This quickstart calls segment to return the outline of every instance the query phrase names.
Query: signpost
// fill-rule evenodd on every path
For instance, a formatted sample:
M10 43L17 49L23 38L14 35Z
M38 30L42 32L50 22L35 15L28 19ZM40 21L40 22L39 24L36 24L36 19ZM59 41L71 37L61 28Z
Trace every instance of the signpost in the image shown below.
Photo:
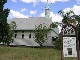
M63 37L63 49L64 57L77 57L76 44L76 37Z
M61 60L64 60L64 57L68 58L69 57L77 57L77 60L79 60L79 43L78 39L77 30L76 26L72 25L63 25L61 32Z

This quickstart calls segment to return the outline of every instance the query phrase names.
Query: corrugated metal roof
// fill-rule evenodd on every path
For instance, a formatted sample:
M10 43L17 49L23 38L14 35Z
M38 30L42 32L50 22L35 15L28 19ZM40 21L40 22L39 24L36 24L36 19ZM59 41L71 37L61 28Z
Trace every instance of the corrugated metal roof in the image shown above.
M16 29L17 30L34 30L36 25L37 26L40 24L45 24L48 28L49 26L52 22L52 18L47 19L44 17L31 17L29 18L20 18L8 19L8 21L6 22L10 23L11 21L15 21L17 26Z

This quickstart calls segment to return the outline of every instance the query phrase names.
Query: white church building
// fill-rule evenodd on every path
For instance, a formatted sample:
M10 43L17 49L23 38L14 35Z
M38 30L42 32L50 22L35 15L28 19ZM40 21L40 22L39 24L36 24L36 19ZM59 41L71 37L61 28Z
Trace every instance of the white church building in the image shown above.
M52 18L50 16L50 10L49 5L47 0L47 5L45 9L45 17L35 17L23 18L19 18L9 19L8 22L10 25L11 21L14 21L15 22L17 27L16 26L15 32L13 36L14 40L13 43L9 44L12 45L19 45L32 46L38 46L40 45L36 42L35 41L35 36L34 29L35 31L35 26L37 26L41 24L48 26L47 27L51 26L49 25L52 24ZM59 31L59 29L57 28L53 28L53 29L49 31L47 35L48 39L43 43L43 46L53 46L53 42L55 37L58 37Z

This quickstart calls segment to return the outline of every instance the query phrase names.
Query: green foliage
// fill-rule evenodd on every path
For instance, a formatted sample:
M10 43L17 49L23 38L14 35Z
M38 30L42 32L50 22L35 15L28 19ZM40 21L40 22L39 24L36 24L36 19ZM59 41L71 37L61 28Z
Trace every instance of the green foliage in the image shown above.
M74 14L75 15L73 11L69 10L71 11L65 12L61 10L58 12L63 18L62 21L62 23L66 24L70 24L74 23L75 25L76 21L74 18Z
M12 35L10 31L11 31L8 23L7 22L7 18L9 14L10 10L7 8L8 9L3 9L4 5L7 1L7 0L2 1L4 0L0 1L1 5L0 3L0 44L1 42L5 45L9 45L12 41Z
M60 40L58 36L57 38L56 36L55 41L53 41L53 45L54 44L56 49L60 49ZM51 28L57 28L59 23L57 22L55 22L51 24L50 27ZM54 33L56 33L59 37L59 34L58 34L52 29L50 29L54 31Z
M55 22L51 24L50 27L51 28L57 28L58 27L57 23L58 25L58 22Z
M9 24L10 28L11 31L10 31L12 35L14 34L14 30L15 30L17 26L16 27L16 23L17 22L13 21Z
M78 34L79 46L80 48L80 15L76 15L74 16L77 22L78 22L77 27Z
M6 29L7 35L5 36L7 36L5 40L5 41L2 42L6 45L8 45L13 41L12 37L13 35L10 29L9 24L8 24L6 28L8 29Z
M38 26L36 26L35 31L35 40L40 46L44 46L42 44L47 40L47 36L48 30L46 26L41 24Z
M9 24L11 29L12 30L16 29L17 25L16 27L16 23L17 22L13 21Z
M55 44L55 48L59 50L60 50L60 38L58 38L60 37L56 38Z

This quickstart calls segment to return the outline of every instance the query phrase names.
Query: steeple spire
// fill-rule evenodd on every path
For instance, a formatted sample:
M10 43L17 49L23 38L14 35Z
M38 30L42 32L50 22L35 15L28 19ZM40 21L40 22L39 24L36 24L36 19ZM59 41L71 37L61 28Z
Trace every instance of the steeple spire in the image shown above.
M49 1L47 0L46 5L46 9L50 9L49 5Z
M45 13L45 17L48 19L50 16L50 11L49 0L47 0L46 4Z

